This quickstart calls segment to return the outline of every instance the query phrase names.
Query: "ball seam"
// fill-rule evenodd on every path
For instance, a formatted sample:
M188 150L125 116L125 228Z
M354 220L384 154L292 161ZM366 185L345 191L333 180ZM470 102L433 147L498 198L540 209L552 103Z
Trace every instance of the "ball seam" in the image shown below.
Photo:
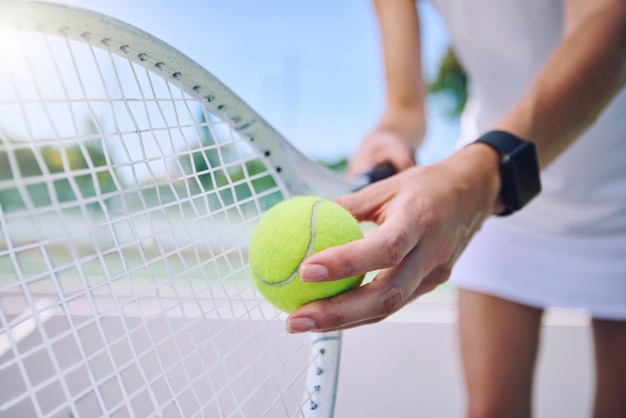
M313 204L312 208L311 217L311 221L310 240L309 245L303 257L298 263L295 270L284 280L276 282L270 282L262 278L257 276L257 280L259 280L262 284L273 287L281 287L286 285L292 282L298 276L299 272L299 265L311 255L312 255L315 244L316 237L316 233L317 213L319 205L323 203L323 200L318 200Z

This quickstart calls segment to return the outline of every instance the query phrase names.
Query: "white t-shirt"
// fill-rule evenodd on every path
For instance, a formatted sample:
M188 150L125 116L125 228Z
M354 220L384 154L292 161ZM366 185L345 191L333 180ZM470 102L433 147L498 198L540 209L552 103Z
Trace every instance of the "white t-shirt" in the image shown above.
M507 218L490 218L454 267L452 279L458 285L538 307L563 306L587 308L596 317L626 319L626 88L607 107L595 124L542 173L542 193L521 211ZM470 79L470 98L461 120L461 135L459 146L466 144L490 129L521 97L561 39L563 20L563 2L555 0L433 0L447 24L457 52Z

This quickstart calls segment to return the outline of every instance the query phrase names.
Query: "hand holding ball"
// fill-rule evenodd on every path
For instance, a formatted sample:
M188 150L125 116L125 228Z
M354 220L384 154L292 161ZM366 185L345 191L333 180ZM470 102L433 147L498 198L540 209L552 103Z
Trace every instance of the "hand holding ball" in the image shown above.
M346 209L331 201L315 197L296 197L278 204L265 213L255 229L250 242L249 259L254 283L265 298L276 307L288 313L312 301L328 298L360 286L364 276L360 275L334 281L315 283L302 282L298 273L299 266L310 255L330 247L340 245L362 238L363 234L358 222Z

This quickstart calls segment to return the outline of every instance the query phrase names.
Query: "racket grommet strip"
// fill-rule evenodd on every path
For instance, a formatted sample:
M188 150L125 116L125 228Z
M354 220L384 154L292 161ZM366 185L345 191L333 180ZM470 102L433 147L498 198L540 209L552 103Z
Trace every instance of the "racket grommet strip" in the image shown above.
M12 44L0 51L0 76L1 107L10 117L0 118L0 159L11 163L0 167L0 306L12 316L0 321L0 377L26 382L12 400L0 395L0 416L80 415L82 411L97 411L105 417L122 411L132 416L171 415L171 405L188 415L231 416L243 410L266 410L268 415L331 416L334 407L341 340L339 333L317 334L306 343L303 336L286 338L282 327L275 327L274 311L255 302L260 300L242 281L249 278L246 240L250 225L279 200L298 194L335 195L352 190L353 185L301 154L258 114L209 72L172 47L133 26L89 10L47 2L0 0L0 37ZM242 330L249 335L243 342L259 355L249 357L217 336L224 330L227 339L237 338ZM163 385L180 388L170 399L156 399ZM54 367L42 367L33 352L42 351ZM279 389L274 395L261 389L269 380ZM240 402L221 402L226 391ZM49 393L60 394L50 403ZM36 293L28 288L36 280Z

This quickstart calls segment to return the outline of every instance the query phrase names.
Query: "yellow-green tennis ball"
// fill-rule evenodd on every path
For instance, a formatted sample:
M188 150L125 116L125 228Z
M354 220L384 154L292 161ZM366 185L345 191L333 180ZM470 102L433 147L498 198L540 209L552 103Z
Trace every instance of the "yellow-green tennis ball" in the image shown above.
M312 301L328 298L359 286L365 276L359 275L335 281L314 283L301 281L298 272L301 262L311 255L327 248L343 244L362 238L363 233L357 221L350 212L334 202L321 198L300 196L281 202L266 212L255 228L250 242L249 253L250 266L254 282L261 293L268 301L281 310L288 313Z

